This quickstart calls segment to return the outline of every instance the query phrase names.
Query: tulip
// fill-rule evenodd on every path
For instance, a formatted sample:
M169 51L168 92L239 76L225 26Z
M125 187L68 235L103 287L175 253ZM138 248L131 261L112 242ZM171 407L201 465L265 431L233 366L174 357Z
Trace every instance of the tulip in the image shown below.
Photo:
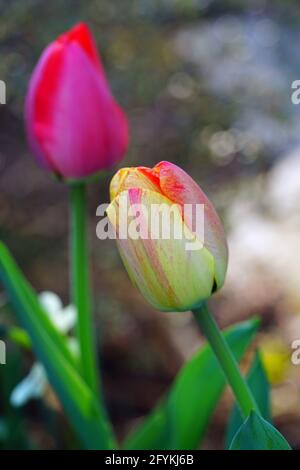
M227 245L223 228L214 207L194 180L179 167L169 162L161 162L151 169L143 167L120 169L112 179L110 187L111 203L107 210L108 217L115 232L120 253L131 279L148 301L156 308L163 311L184 311L196 308L216 290L223 285L227 267ZM149 214L162 204L173 209L172 228L169 239L152 237L149 228ZM194 206L201 204L204 209L204 236L201 240L201 231L194 233L192 219L184 210L186 204ZM122 230L128 223L130 208L137 204L140 209L138 219L140 237L125 237ZM197 250L186 250L187 239L200 242ZM176 231L185 235L180 238L175 236Z
M127 149L128 143L128 130L126 118L121 109L114 99L109 88L95 43L90 31L86 25L81 23L59 37L45 49L33 73L29 86L25 107L26 128L29 144L38 161L47 169L64 179L71 180L81 179L109 168L122 159Z

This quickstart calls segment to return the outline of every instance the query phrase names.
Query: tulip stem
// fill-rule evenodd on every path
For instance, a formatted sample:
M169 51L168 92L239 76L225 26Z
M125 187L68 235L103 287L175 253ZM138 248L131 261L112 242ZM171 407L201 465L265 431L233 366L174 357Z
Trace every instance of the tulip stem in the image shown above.
M95 340L92 325L92 311L90 287L87 224L86 184L83 182L71 184L70 189L71 219L71 277L73 302L77 309L77 336L79 344L82 374L87 383L98 396L99 390L99 380L96 356Z
M208 310L206 303L203 303L201 307L192 311L197 322L208 341L214 353L235 396L237 403L245 420L253 409L260 415L261 414L255 399L252 394L246 382L241 373L238 365L226 341L218 327L213 317Z

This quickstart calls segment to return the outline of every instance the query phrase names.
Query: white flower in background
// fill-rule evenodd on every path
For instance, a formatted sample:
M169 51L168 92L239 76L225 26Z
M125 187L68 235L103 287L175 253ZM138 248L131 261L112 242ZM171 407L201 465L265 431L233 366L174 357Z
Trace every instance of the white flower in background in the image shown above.
M29 400L43 397L47 387L48 383L46 372L44 366L39 362L35 362L28 374L13 390L10 397L10 404L15 407L20 407L26 404ZM61 300L55 293L49 292L44 292L39 295L40 303L56 328L62 333L66 335L73 329L76 324L77 316L75 307L72 304L64 308ZM78 344L75 338L69 337L68 345L74 354L78 353Z
M18 407L22 406L27 403L31 399L40 398L44 395L47 385L47 378L45 370L42 364L36 361L33 365L29 373L13 390L10 397L10 402L14 407Z

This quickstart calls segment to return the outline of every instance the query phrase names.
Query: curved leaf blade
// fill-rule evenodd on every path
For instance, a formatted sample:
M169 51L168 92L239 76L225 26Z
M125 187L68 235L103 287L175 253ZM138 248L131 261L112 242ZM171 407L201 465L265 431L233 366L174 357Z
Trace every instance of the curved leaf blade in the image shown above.
M236 434L230 447L230 450L291 450L291 448L286 440L276 428L275 428L263 418L259 416L256 412L252 411L248 418L241 426Z
M4 245L0 243L0 278L9 295L19 320L29 334L34 352L45 367L50 382L59 397L66 412L78 435L87 449L114 449L115 445L110 424L103 409L98 402L96 397L78 373L74 359L67 348L63 337L54 327L41 307L33 290L25 279Z

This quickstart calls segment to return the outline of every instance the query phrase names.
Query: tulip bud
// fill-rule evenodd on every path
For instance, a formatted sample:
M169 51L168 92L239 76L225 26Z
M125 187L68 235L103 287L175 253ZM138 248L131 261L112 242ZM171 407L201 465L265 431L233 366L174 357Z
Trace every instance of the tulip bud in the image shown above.
M180 168L170 162L161 162L152 169L143 167L127 168L118 171L111 181L110 190L111 203L107 210L108 217L115 231L120 254L131 279L145 297L155 308L165 311L186 311L196 308L216 290L222 287L226 274L228 255L226 239L221 222L213 206L196 182ZM169 209L161 214L171 215L167 222L171 226L167 237L153 237L153 220L157 221L163 207ZM193 208L201 207L203 211L203 226L195 226L192 215L195 211L186 212L187 205ZM124 227L132 228L132 223L140 236L131 236L130 231L124 237ZM187 250L187 242L195 244L196 249ZM131 209L138 209L138 214Z
M109 168L122 159L127 149L128 143L128 129L126 117L114 99L109 88L100 59L91 33L85 24L80 24L59 37L45 49L33 73L29 86L25 107L25 116L26 128L29 144L38 161L47 169L64 179L81 179Z

